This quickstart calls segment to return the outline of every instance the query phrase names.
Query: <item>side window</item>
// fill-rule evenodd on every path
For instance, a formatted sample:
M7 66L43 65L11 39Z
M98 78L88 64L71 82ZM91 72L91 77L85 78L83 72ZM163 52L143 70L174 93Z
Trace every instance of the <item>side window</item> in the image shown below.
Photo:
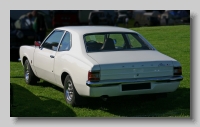
M56 51L58 47L58 45L63 35L64 31L54 31L45 41L42 46L42 47Z
M71 41L70 37L70 33L68 32L67 31L63 38L60 45L59 50L60 51L68 51L71 47L70 39Z

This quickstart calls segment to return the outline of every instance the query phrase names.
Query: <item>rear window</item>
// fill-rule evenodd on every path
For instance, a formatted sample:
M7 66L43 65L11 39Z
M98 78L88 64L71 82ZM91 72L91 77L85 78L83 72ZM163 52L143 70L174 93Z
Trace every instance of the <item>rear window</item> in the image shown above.
M151 50L154 48L150 46L147 41L146 41L139 35L135 33L94 33L92 34L88 34L84 35L84 38L86 50L88 52L96 52L113 51L121 51L138 50Z

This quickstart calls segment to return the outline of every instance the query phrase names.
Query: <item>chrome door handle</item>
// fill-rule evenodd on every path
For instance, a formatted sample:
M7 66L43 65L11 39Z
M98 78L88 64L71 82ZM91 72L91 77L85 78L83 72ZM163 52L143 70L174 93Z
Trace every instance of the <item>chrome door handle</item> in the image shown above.
M52 55L49 56L52 58L54 58L54 56Z

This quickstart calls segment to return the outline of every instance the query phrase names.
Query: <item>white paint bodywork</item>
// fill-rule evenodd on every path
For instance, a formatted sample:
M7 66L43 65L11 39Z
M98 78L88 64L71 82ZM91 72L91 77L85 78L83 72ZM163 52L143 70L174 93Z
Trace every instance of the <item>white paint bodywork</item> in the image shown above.
M71 40L72 46L69 51L55 51L43 48L32 46L20 46L20 58L23 65L23 59L27 58L31 65L32 69L36 76L63 88L63 84L61 78L62 73L67 72L71 77L73 81L75 87L78 93L82 96L99 97L103 95L114 96L126 95L143 94L152 93L171 92L177 89L181 81L169 82L162 82L160 83L152 81L151 84L151 89L145 90L138 90L122 91L121 88L122 84L112 86L92 87L86 85L88 78L88 71L100 71L100 81L118 80L123 79L123 80L130 79L136 79L152 77L173 76L173 67L176 66L176 67L181 66L179 62L174 59L167 56L155 50L126 51L101 52L91 53L87 53L84 44L83 35L87 33L102 32L129 32L138 33L128 29L118 27L98 26L74 26L69 27L64 27L56 28L56 30L62 30L70 32L71 36ZM51 59L50 55L56 56Z

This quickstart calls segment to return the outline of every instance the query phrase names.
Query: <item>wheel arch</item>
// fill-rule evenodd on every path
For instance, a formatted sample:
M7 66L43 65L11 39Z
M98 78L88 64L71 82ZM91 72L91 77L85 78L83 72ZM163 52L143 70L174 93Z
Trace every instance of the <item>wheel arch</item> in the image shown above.
M71 74L66 71L63 71L61 75L61 81L64 88L64 84L66 76L68 76L69 75L73 83L73 85L79 95L79 90L78 92L77 87L74 83L74 80L72 76L70 75Z
M23 56L22 61L23 66L25 62L25 61L29 59L25 56Z
M22 65L24 66L26 60L28 60L30 64L32 70L35 75L37 76L37 74L35 70L34 66L32 66L31 62L32 64L32 60L30 60L28 56L24 55L21 60ZM39 77L38 76L38 78L39 78Z
M63 73L62 71L61 77L61 81L63 86L64 86L64 82L67 75L69 75L71 77L69 73L65 71Z

